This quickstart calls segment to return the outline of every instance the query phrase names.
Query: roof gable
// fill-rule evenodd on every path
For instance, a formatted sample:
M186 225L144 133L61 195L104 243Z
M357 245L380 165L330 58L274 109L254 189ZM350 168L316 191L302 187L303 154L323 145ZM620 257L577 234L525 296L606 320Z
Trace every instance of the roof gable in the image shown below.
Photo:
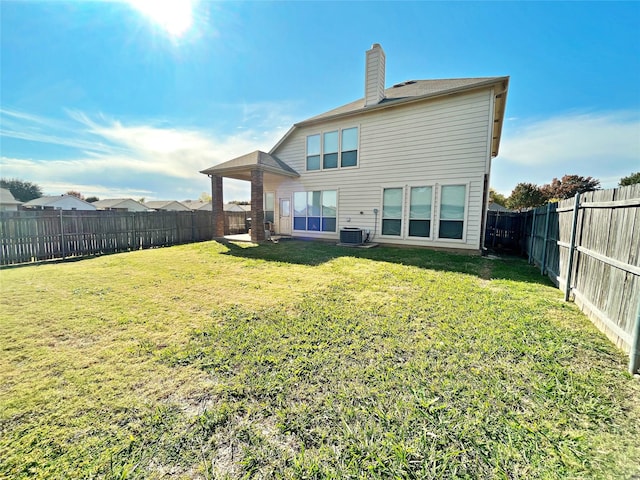
M88 206L91 211L96 209L94 205L72 195L64 194L65 195L49 196L45 196L37 198L23 204L26 207L47 207L45 206L54 207L58 205L58 204L72 202L70 203L75 203L84 208Z
M148 208L140 202L130 198L120 198L118 199L109 199L99 200L91 203L99 209L125 209L136 208L142 210L148 210Z
M500 77L486 77L426 80L412 80L400 83L386 89L384 99L375 105L365 106L365 99L362 98L297 123L284 135L270 151L271 155L289 137L296 128L317 124L345 117L354 116L398 106L413 102L428 101L433 99L484 88L494 88L496 97L494 108L494 133L492 141L492 155L497 156L500 141L509 77L504 76Z
M274 174L291 177L299 177L298 173L275 156L269 153L257 150L253 152L219 164L202 171L200 173L211 175L222 175L226 177L244 180L250 180L250 171L255 169Z
M0 204L7 205L20 205L22 202L16 200L12 193L11 194L10 190L4 188L0 188Z
M451 94L457 92L490 85L508 77L488 77L484 78L468 78L425 80L412 80L400 83L386 89L384 98L380 103L366 107L364 98L362 98L305 120L295 125L300 126L326 119L349 114L366 112L380 108L385 108L409 101L413 101Z

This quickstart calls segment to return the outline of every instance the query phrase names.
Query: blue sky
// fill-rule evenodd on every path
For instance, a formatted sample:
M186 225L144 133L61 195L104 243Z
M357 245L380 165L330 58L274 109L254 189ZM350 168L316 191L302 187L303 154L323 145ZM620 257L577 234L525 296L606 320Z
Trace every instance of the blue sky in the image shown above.
M257 149L268 151L293 123L363 97L365 51L374 43L380 43L386 52L386 87L405 80L509 75L511 79L500 154L493 162L491 186L507 195L518 182L546 183L569 173L600 178L603 187L615 187L620 178L640 169L640 2L232 2L145 0L117 1L0 1L1 53L0 66L1 176L36 182L49 195L75 190L102 198L196 199L210 188L207 178L198 171ZM225 200L249 199L249 185L244 182L225 182Z

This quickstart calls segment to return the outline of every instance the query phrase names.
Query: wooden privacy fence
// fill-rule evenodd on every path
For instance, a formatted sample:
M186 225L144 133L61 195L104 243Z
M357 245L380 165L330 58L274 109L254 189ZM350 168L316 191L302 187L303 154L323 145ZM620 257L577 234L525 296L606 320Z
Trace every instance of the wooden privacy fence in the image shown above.
M121 252L140 249L209 240L213 237L213 229L211 212L202 211L184 212L139 212L43 210L36 211L0 212L0 265L7 265L43 261L52 259Z
M521 241L525 234L525 229L524 216L518 212L510 212L488 211L485 234L485 247L494 250L510 251L520 253L524 251L524 246Z
M224 225L225 231L225 235L234 234L246 233L248 229L247 228L247 212L225 212L225 221Z
M542 274L546 274L565 294L565 301L573 297L575 302L604 333L618 346L629 353L629 372L634 373L640 369L640 184L614 189L592 191L524 213L525 243L529 261L539 266Z

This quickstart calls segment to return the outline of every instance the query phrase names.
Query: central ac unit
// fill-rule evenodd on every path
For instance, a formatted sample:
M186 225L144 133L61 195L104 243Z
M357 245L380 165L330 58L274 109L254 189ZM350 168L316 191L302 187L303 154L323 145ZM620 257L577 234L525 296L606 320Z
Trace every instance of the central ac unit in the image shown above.
M340 243L347 244L351 244L358 245L363 244L365 239L364 230L360 228L352 227L345 227L340 230Z

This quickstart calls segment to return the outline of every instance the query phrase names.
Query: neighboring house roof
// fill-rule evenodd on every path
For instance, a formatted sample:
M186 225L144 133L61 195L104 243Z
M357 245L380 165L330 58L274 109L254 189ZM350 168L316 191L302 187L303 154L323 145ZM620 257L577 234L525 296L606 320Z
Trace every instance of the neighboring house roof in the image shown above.
M488 210L490 211L503 212L513 212L513 210L508 209L508 208L494 202L490 202L488 206Z
M46 207L64 209L63 207L73 205L71 208L74 208L80 210L96 210L95 206L72 195L68 195L51 196L44 196L30 201L23 204L24 207L29 208L44 208Z
M249 168L284 176L293 177L299 177L298 173L278 158L271 154L257 150L253 152L217 165L201 171L200 173L212 175L211 174L222 175L226 177L244 180L251 180Z
M189 211L190 209L186 206L180 202L176 201L150 201L144 203L145 206L154 210L163 211Z
M233 212L242 213L247 211L243 208L244 206L231 203L232 204L224 204L223 206L223 210L227 212Z
M5 205L19 205L23 203L17 200L16 200L10 190L4 188L0 188L0 204Z
M296 128L334 119L397 106L412 102L421 101L491 86L498 85L494 110L494 136L492 140L492 156L497 156L499 147L509 79L508 75L500 77L462 78L453 79L413 80L400 83L384 90L384 99L377 104L365 106L365 98L360 99L305 120L294 125L271 150L270 153L274 152Z
M211 211L212 209L212 203L210 202L194 201L190 201L188 202L184 202L182 203L190 209L193 210Z
M96 208L101 209L107 209L130 208L126 205L136 204L142 209L148 209L145 205L135 200L128 198L123 199L106 199L97 201L92 203Z

